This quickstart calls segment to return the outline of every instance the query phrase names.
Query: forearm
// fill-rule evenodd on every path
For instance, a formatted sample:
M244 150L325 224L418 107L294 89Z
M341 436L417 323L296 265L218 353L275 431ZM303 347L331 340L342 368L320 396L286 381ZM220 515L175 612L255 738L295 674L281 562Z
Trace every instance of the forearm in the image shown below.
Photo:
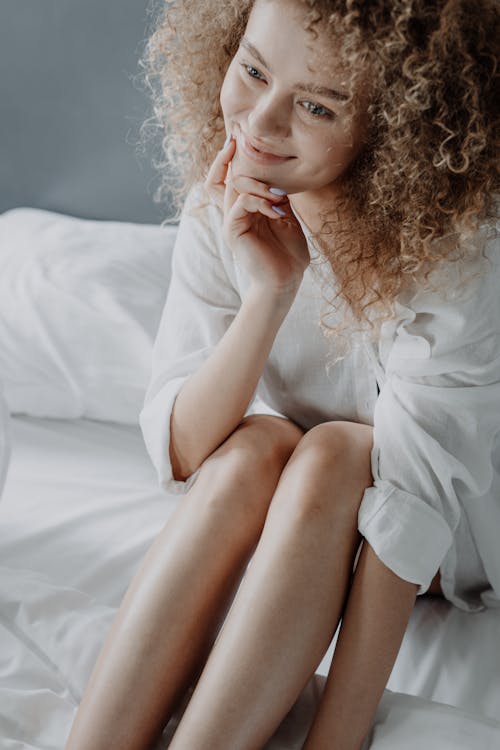
M277 333L290 308L295 295L277 297L253 287L245 298L235 318L211 355L204 363L184 384L175 401L170 421L170 454L174 478L183 479L191 475L212 452L232 433L243 417L257 386Z

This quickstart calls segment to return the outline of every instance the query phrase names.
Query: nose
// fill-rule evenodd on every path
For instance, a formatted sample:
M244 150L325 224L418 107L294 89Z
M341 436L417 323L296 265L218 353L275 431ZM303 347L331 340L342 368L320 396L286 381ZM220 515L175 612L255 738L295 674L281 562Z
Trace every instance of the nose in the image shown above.
M290 109L284 98L272 90L268 90L260 95L258 99L254 104L248 116L248 124L251 134L257 137L267 138L271 137L278 138L283 138L288 136L290 128Z

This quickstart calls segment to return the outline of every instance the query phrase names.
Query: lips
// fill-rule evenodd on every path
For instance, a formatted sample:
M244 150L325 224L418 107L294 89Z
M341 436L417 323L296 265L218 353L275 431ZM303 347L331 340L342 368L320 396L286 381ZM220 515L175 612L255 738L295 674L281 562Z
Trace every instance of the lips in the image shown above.
M279 164L289 160L293 157L283 155L263 150L263 144L247 136L241 131L240 145L243 152L246 156L260 164Z
M265 144L255 139L248 137L243 134L244 138L245 138L252 148L261 153L282 158L290 158L286 155L277 153L273 151L268 150Z

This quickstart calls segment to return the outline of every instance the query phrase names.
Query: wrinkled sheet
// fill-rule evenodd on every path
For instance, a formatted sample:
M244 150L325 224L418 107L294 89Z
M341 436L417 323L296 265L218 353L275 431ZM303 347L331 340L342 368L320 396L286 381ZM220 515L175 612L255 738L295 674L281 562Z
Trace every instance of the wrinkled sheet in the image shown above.
M62 750L94 663L123 596L143 556L181 498L160 491L138 427L86 420L57 420L16 417L12 419L12 459L0 508L0 750ZM396 663L363 750L460 750L500 748L500 608L469 615L434 597L419 597ZM300 750L319 702L335 640L315 674L268 744L265 750ZM166 748L182 713L182 706L167 726L157 749Z

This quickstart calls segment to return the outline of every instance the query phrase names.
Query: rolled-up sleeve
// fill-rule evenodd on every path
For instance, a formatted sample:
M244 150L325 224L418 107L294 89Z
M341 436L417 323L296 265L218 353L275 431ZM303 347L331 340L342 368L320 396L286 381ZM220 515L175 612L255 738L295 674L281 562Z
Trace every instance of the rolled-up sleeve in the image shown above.
M418 594L425 593L452 543L464 506L476 503L487 494L493 478L492 456L495 437L500 430L500 301L499 246L496 240L488 245L490 262L486 273L473 279L459 290L457 271L450 267L444 274L442 288L449 290L447 299L439 292L416 293L407 304L396 303L397 314L393 320L382 325L377 358L385 377L374 411L373 447L371 457L373 485L365 490L359 510L358 528L384 564L405 580L418 584Z
M188 195L181 215L172 256L172 273L166 300L153 348L151 376L139 420L146 447L157 473L159 485L169 493L182 494L188 490L195 478L197 471L184 481L174 479L170 457L170 419L175 399L188 377L199 368L210 355L232 322L241 304L239 293L230 282L221 256L218 236L213 227L215 205L200 210L196 207L205 200L202 185L195 185ZM244 416L255 413L266 413L281 416L266 404L255 392Z

